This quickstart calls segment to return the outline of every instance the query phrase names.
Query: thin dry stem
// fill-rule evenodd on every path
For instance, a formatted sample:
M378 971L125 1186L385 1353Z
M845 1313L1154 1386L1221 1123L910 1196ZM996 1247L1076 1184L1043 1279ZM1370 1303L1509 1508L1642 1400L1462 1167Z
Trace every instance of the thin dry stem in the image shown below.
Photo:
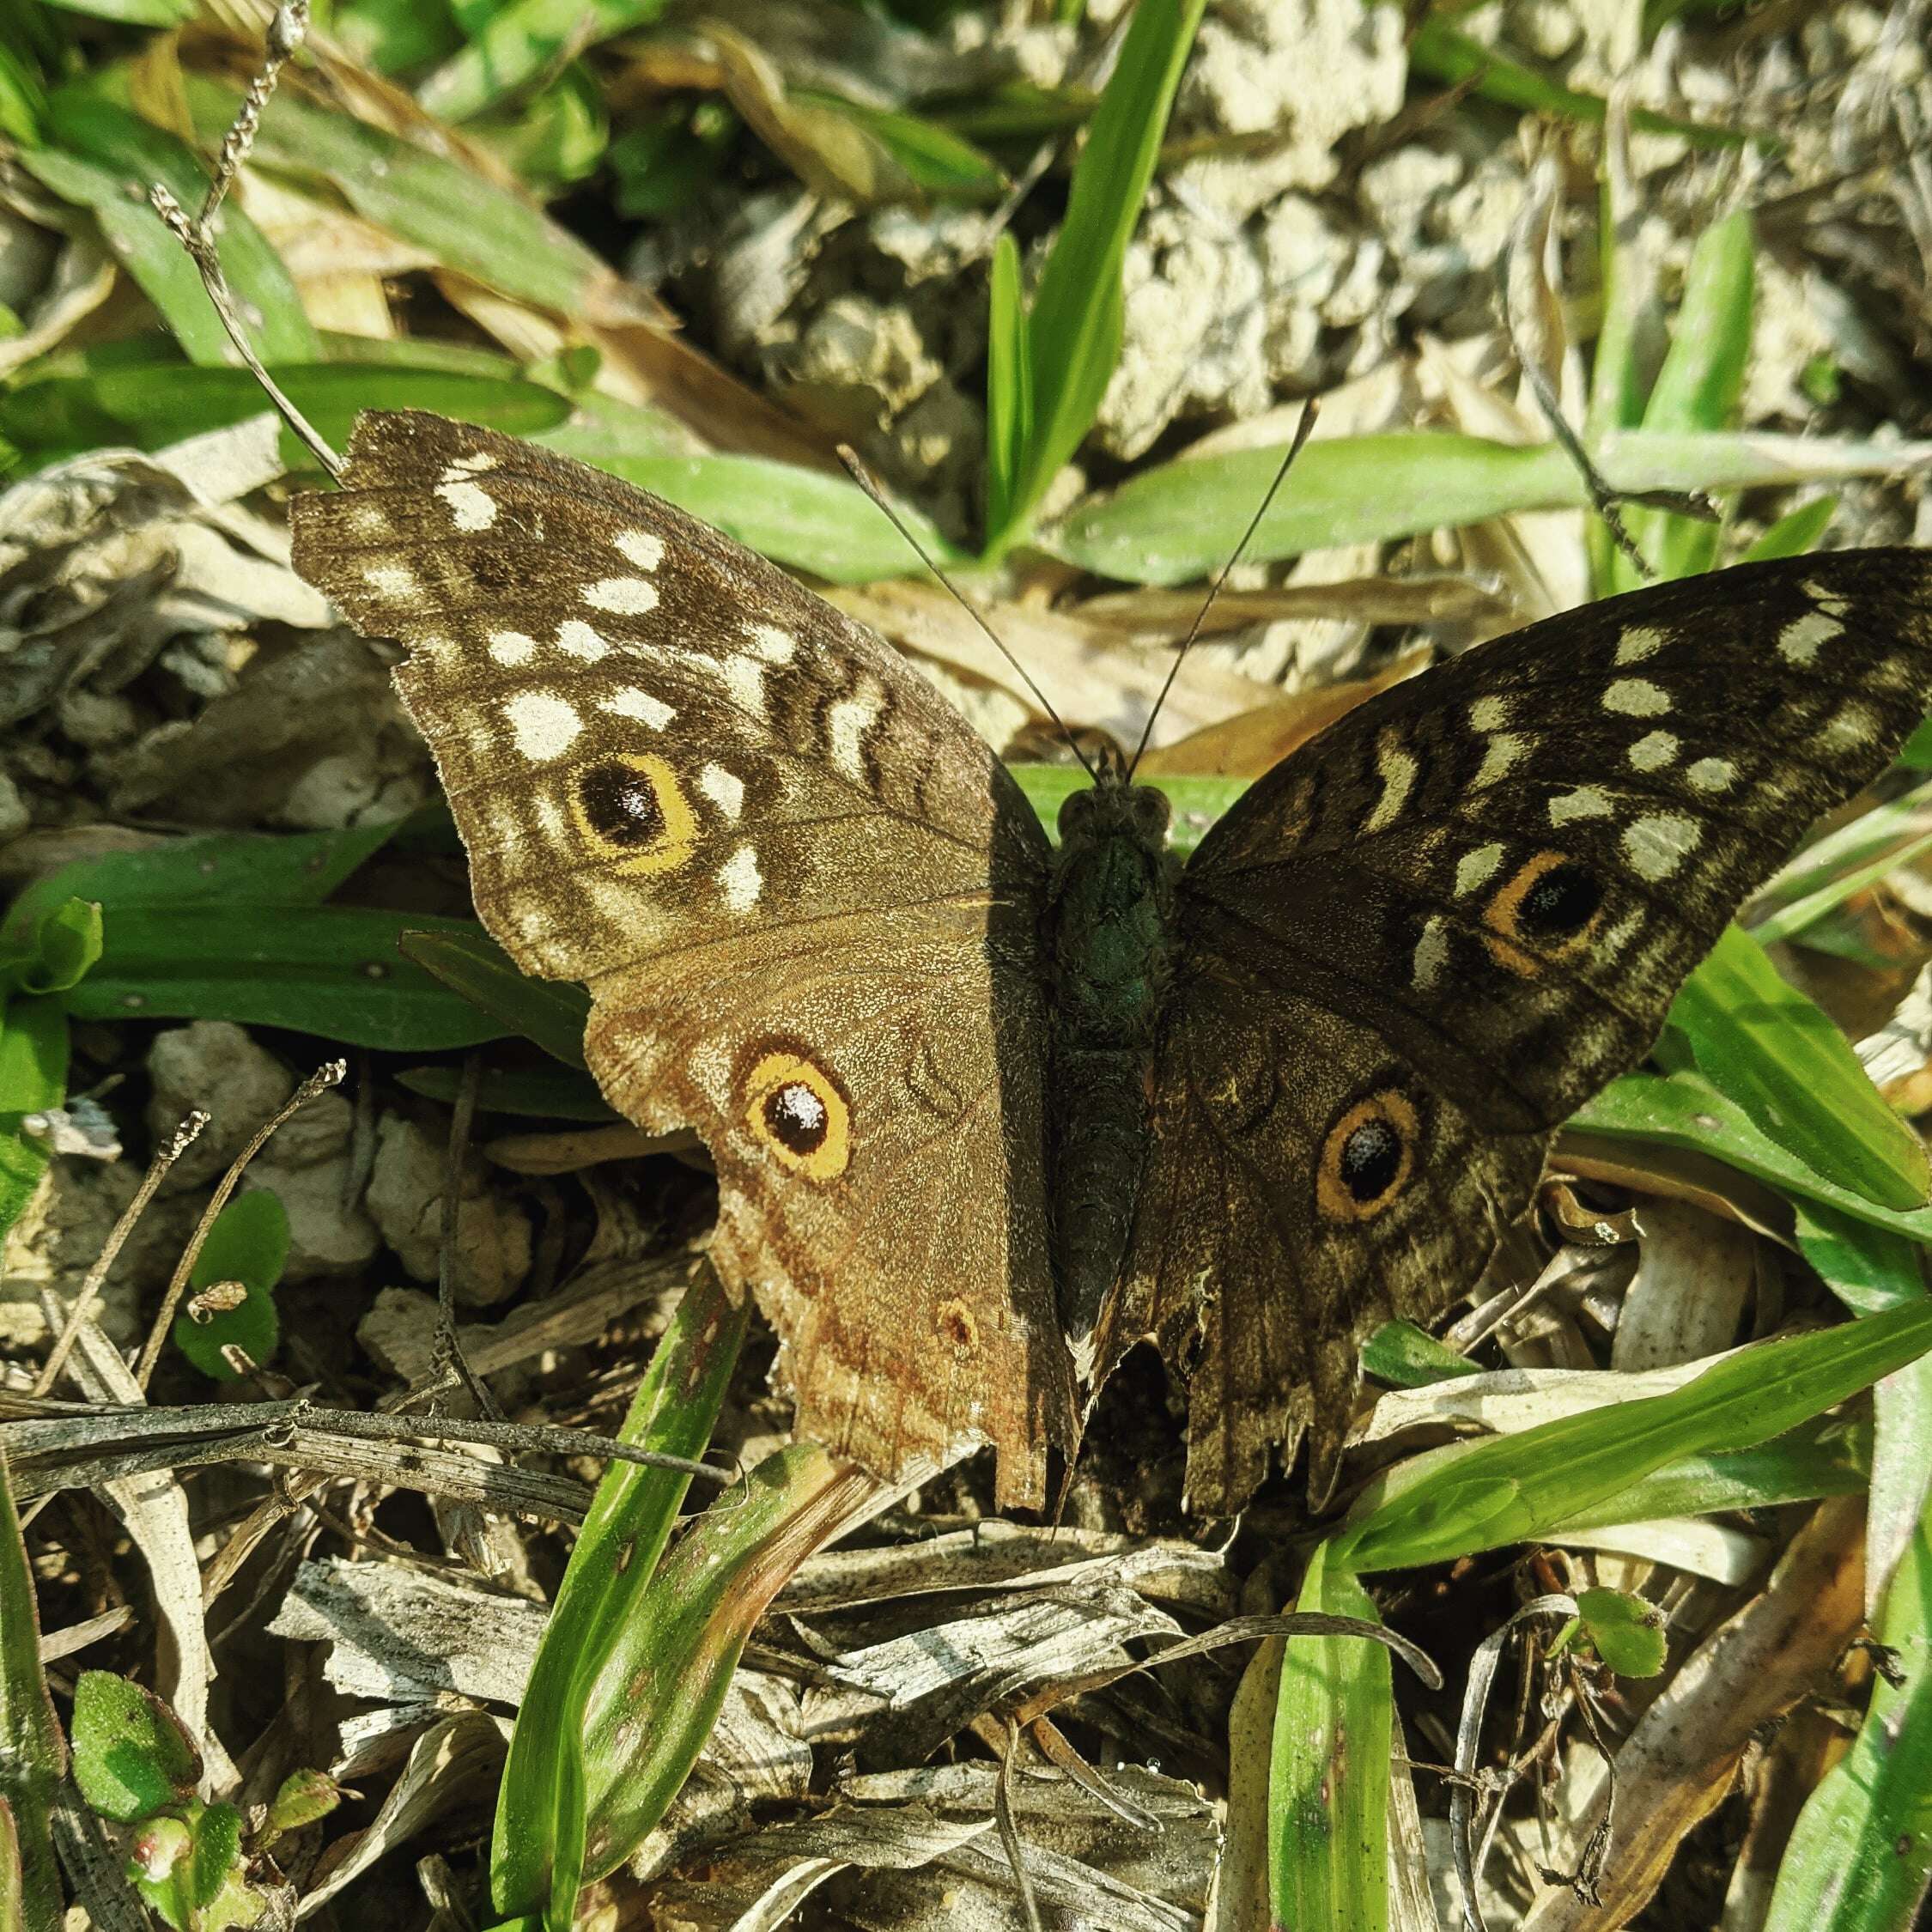
M215 1190L178 1263L137 1367L136 1376L143 1389L147 1387L200 1253L216 1218L232 1195L246 1168L274 1133L307 1103L345 1078L347 1061L339 1060L327 1063L303 1081L287 1103L253 1134Z
M53 1389L109 1271L167 1171L210 1123L208 1113L195 1109L181 1122L167 1142L156 1151L137 1190L115 1224L70 1306L56 1343L33 1385L33 1394L43 1397Z

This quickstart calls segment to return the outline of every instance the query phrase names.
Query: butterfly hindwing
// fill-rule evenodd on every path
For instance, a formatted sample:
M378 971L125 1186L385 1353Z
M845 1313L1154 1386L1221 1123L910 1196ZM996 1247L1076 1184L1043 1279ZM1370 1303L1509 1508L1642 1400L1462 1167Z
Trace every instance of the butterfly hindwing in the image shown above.
M1103 1369L1143 1334L1193 1367L1189 1496L1208 1510L1235 1507L1264 1473L1271 1445L1309 1427L1318 1489L1340 1455L1359 1340L1393 1313L1425 1321L1465 1293L1534 1188L1549 1136L1568 1113L1649 1051L1680 983L1814 819L1878 774L1932 702L1932 562L1904 550L1779 561L1645 590L1530 627L1370 700L1275 768L1207 835L1181 878L1174 985L1152 1084L1150 1140L1127 1275L1100 1345Z
M779 1332L801 1433L890 1476L976 1439L997 1444L1003 1500L1040 1500L1047 1444L1070 1437L1070 1371L1053 1315L1040 1160L1047 1018L1029 950L1042 888L1045 841L1015 785L957 714L872 636L744 549L646 492L519 441L423 414L372 413L358 420L344 489L296 503L295 563L365 630L408 646L398 686L433 751L467 850L478 915L526 971L587 982L594 1003L586 1054L613 1105L650 1130L692 1124L714 1151L721 1186L714 1258L733 1291L753 1290Z

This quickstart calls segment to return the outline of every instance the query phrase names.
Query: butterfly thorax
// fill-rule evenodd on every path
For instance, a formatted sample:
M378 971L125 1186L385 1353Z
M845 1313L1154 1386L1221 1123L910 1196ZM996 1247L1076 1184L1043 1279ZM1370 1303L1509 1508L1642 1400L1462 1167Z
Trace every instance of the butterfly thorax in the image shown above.
M1109 767L1094 787L1070 797L1060 815L1060 839L1044 913L1042 951L1052 977L1053 1067L1048 1091L1052 1204L1057 1282L1062 1312L1078 1363L1082 1365L1097 1313L1117 1278L1128 1239L1145 1150L1146 1099L1172 950L1175 862L1165 848L1169 803L1156 789L1131 785Z

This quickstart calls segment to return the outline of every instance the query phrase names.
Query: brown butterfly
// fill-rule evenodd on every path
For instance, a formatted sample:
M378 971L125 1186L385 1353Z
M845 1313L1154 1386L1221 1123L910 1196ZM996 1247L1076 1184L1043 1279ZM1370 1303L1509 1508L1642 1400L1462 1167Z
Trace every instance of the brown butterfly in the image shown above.
M1164 849L1167 803L1113 762L1065 808L1054 849L1011 777L954 710L878 640L743 548L654 496L509 438L418 413L364 415L342 491L297 501L295 562L364 629L410 647L398 687L434 751L470 857L478 914L519 965L591 988L587 1059L612 1104L651 1132L695 1125L719 1170L718 1268L774 1321L802 1434L890 1477L983 1440L997 1448L1002 1504L1042 1500L1048 1447L1075 1444L1078 1398L1145 1335L1188 1381L1190 1502L1230 1510L1305 1431L1318 1493L1331 1481L1351 1413L1360 1340L1392 1316L1425 1322L1467 1291L1533 1195L1554 1128L1649 1050L1678 985L1816 817L1878 774L1932 702L1932 559L1916 550L1867 550L1752 565L1596 604L1477 648L1365 702L1274 767L1179 866Z

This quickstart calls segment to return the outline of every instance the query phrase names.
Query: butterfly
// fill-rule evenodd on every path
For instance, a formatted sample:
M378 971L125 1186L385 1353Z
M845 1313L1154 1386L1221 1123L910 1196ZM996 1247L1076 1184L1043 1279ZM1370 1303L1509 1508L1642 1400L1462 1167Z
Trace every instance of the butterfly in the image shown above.
M723 534L613 477L495 433L414 412L368 412L355 425L343 489L295 501L295 564L364 631L407 646L398 688L433 752L468 854L479 918L525 971L588 985L587 1060L611 1105L650 1133L693 1126L714 1156L720 1202L710 1251L724 1281L772 1321L800 1434L890 1479L990 1443L1002 1507L1043 1501L1049 1450L1076 1448L1083 1400L1146 1338L1188 1385L1189 1504L1229 1512L1305 1437L1317 1494L1332 1484L1353 1404L1360 1341L1388 1319L1427 1322L1466 1293L1533 1199L1556 1127L1652 1046L1678 985L1814 821L1879 773L1932 702L1932 556L1883 549L1756 563L1604 601L1473 648L1361 704L1267 773L1179 865L1166 849L1167 801L1111 758L1065 808L1052 846L1012 775L941 696L877 638Z

